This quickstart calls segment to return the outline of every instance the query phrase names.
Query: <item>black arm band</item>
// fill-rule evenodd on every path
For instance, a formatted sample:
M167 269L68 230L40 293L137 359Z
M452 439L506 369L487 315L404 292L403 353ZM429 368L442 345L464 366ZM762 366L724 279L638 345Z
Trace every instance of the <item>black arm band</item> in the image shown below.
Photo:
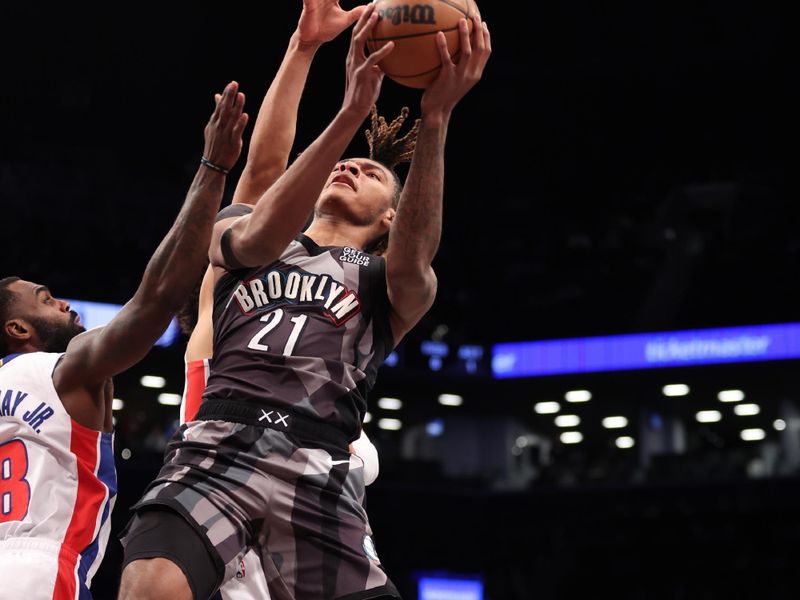
M228 270L244 269L247 266L239 262L235 256L231 244L232 228L227 228L221 236L220 245L221 252L226 266Z
M210 161L203 156L200 161L202 165L214 171L227 175L229 174L229 170L222 167Z

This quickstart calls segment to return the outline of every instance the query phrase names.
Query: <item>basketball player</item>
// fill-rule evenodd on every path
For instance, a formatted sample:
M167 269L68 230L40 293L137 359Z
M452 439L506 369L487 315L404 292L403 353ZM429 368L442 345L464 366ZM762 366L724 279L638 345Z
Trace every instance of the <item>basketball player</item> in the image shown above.
M337 2L329 0L304 0L304 7L296 30L292 37L280 68L265 97L257 117L250 143L247 162L233 196L233 204L254 204L285 170L293 143L299 102L314 54L321 45L337 36L354 22L367 7L362 6L347 12L342 10ZM185 356L186 364L186 382L180 410L181 424L193 420L199 409L209 372L213 350L212 337L213 270L209 267L200 290L197 304L189 308L197 312L191 318L196 324L186 323L190 318L183 319L181 324L185 332L190 334ZM245 555L235 576L224 583L218 593L222 600L269 600L266 580L257 552L251 551ZM370 485L377 477L379 469L377 450L363 431L350 448L364 461L364 485Z
M489 31L476 17L472 37L464 20L459 25L462 53L458 66L451 62L443 33L436 37L444 68L422 98L422 119L408 180L402 191L392 170L373 159L339 160L377 94L382 75L374 67L391 43L366 59L363 48L376 19L372 4L355 26L348 61L348 85L344 105L331 124L264 195L250 213L217 222L210 252L217 280L214 297L214 365L197 419L173 437L164 467L139 504L123 540L126 556L120 598L207 598L221 582L235 575L240 558L249 547L259 548L272 600L399 598L380 564L362 505L363 478L350 476L362 465L346 448L357 436L378 365L434 302L436 282L431 266L441 234L444 142L452 109L480 78L490 53ZM373 150L385 143L397 156L407 153L384 135L372 139ZM389 233L385 258L365 253ZM312 206L316 217L304 235L299 233ZM395 129L378 125L382 134Z
M88 588L105 552L117 487L112 444L112 377L138 362L151 348L191 290L195 273L203 265L214 221L223 195L225 175L239 157L247 115L242 112L244 98L233 81L226 87L205 130L205 147L202 161L177 220L149 262L136 294L107 326L85 332L78 316L66 302L55 299L47 287L13 277L0 280L0 451L0 597L31 600L91 598Z

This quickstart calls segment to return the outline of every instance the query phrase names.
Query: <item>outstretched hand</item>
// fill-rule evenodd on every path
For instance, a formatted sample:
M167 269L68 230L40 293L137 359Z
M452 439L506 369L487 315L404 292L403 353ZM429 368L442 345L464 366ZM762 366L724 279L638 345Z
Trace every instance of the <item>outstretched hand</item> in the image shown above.
M243 112L245 98L244 94L238 91L238 83L230 82L225 88L222 94L215 94L216 107L204 131L205 143L203 156L211 162L228 170L232 168L238 159L242 149L242 135L248 120L248 114Z
M373 105L377 101L384 75L377 63L387 56L394 48L394 42L389 42L367 57L365 51L366 43L378 20L378 15L374 4L370 4L362 14L353 30L351 41L346 64L346 85L343 109L351 110L366 117Z
M297 28L300 42L307 45L318 45L332 40L360 18L367 9L366 5L359 6L349 11L340 8L339 0L303 0L303 8Z
M465 19L459 20L460 54L457 65L451 58L448 49L445 35L441 32L437 33L436 41L442 65L439 75L428 87L423 95L421 108L423 116L438 112L449 113L471 88L480 80L491 53L491 36L487 25L477 15L473 17L473 28L471 36Z

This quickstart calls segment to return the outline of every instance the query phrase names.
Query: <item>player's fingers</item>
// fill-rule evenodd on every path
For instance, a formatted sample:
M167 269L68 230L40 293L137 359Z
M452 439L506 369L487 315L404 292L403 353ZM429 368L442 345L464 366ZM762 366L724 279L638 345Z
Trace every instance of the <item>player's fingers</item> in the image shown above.
M359 32L354 39L355 46L363 47L373 30L378 21L378 13L373 11L367 20L366 24Z
M375 10L375 4L370 3L361 14L358 19L356 25L353 30L352 37L355 40L358 35L366 26Z
M234 127L232 132L236 139L241 138L244 130L249 120L249 115L246 113L242 113L236 123Z
M215 111L215 116L220 117L228 111L231 103L231 97L235 94L234 89L234 82L229 82L222 92L220 100L217 105Z
M225 94L223 94L223 100L227 107L232 107L236 101L238 90L238 83L232 80L226 88Z
M240 113L243 109L245 102L245 94L239 91L234 97L233 108L235 113Z
M472 47L468 25L466 19L460 19L458 24L460 43L461 57L459 60L460 64L464 64L469 60L472 55Z
M455 66L450 55L447 43L447 39L444 33L440 31L437 34L435 39L438 51L439 51L442 68L451 68Z
M375 6L371 4L369 5L365 5L359 6L347 12L346 11L347 23L347 27L348 27L360 19L364 12L366 12L370 6Z
M368 57L367 61L367 65L374 66L394 50L395 44L393 41L389 41L383 46L378 50L374 52Z
M479 54L481 54L485 48L484 33L482 23L479 16L476 15L472 17L473 27L471 39L472 48Z
M230 85L229 83L223 90L222 94L215 94L215 99L216 103L214 111L212 115L212 119L218 119L224 107L225 102L224 101L225 96L229 89Z
M491 39L491 35L490 31L486 22L482 22L482 26L484 38L484 42L486 50L491 54L492 48Z

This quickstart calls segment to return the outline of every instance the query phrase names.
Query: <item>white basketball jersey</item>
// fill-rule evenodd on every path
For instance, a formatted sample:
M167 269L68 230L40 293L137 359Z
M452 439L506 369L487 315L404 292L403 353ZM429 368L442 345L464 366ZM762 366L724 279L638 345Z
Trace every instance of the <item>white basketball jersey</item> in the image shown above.
M88 587L103 557L110 532L110 515L116 496L117 486L113 452L113 434L91 430L72 420L59 399L52 380L52 374L61 354L38 352L7 357L0 367L0 580L27 600L37 598L78 599L89 598ZM26 568L33 560L38 565L34 571ZM36 584L27 584L25 579L32 579Z

